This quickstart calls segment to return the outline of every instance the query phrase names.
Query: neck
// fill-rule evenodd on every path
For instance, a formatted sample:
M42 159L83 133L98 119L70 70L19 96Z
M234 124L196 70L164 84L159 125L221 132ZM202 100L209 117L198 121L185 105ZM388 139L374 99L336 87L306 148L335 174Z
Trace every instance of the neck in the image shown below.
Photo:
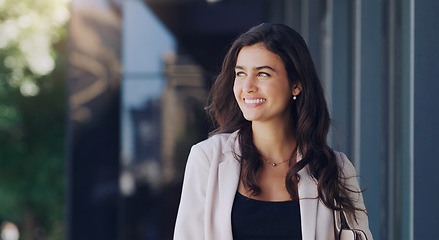
M266 158L274 162L279 162L288 159L296 145L296 141L293 128L290 124L266 123L258 122L252 122L253 140L255 145L261 154Z

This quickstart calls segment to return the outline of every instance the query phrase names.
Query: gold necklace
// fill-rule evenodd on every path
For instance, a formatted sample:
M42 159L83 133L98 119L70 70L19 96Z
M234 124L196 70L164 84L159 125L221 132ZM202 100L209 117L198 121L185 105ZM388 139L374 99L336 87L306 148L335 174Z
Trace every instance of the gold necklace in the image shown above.
M290 160L292 158L290 158L278 163L272 162L271 162L264 157L262 157L264 161L265 161L274 167L276 167L276 166L286 162Z

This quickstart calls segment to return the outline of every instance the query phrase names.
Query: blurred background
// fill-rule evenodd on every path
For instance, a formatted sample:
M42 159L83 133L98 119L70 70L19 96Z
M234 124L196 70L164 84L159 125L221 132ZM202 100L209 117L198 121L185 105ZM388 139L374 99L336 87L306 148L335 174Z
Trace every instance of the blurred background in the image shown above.
M435 228L439 223L439 190L438 157L439 83L438 44L439 2L431 0L146 0L0 0L0 240L33 239L121 239L168 240L172 237L187 156L192 145L206 138L212 127L204 111L208 91L220 68L222 60L229 46L239 34L263 22L284 23L296 29L307 42L323 85L334 124L328 141L334 149L345 152L357 168L369 216L370 226L375 239L435 239Z

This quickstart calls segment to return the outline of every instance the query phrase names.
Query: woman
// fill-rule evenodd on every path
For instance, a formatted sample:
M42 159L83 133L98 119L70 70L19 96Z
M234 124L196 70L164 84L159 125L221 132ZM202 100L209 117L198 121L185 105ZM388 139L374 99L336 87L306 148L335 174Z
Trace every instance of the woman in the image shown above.
M355 169L344 154L333 151L326 143L330 120L322 88L316 73L308 48L300 35L289 27L278 24L262 24L251 29L242 35L233 43L224 60L221 72L212 88L208 111L219 125L210 138L192 147L187 164L180 205L173 239L193 240L198 239L230 240L249 239L316 239L327 240L336 238L336 225L333 211L344 209L348 224L353 228L361 229L372 239L361 192L357 183Z

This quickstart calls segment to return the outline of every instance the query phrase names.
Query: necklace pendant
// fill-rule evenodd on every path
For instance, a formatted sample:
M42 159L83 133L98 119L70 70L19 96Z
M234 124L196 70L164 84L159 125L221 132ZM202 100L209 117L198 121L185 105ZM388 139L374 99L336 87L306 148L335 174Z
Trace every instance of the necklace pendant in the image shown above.
M274 168L277 164L276 163L272 163L272 165Z

